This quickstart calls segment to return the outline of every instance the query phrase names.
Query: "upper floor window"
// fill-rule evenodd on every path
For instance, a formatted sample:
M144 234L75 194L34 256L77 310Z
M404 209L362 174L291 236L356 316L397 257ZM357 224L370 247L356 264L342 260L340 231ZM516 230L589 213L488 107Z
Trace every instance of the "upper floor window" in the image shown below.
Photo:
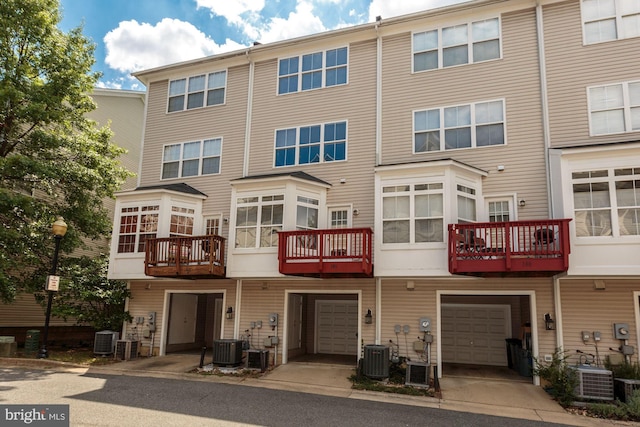
M170 236L189 236L193 235L194 214L195 209L177 206L172 206L171 210L170 225Z
M173 112L221 104L225 103L226 71L219 71L212 73L189 77L170 81L169 86L168 112Z
M424 183L383 187L382 213L383 229L382 243L410 243L433 242L443 242L444 232L443 183Z
M284 195L271 195L269 196L241 197L236 200L236 237L235 248L241 248L273 247L277 246L278 239L277 232L283 229Z
M279 61L278 80L278 94L284 94L294 92L310 90L324 87L347 84L347 65L348 51L346 47L307 54L300 56L282 59Z
M488 201L488 208L489 222L506 222L510 221L510 215L511 210L509 200L497 200L495 201Z
M640 167L632 168L606 169L572 173L576 233L577 237L596 236L611 236L640 235Z
M297 196L296 230L297 229L301 230L312 229L318 229L318 208L319 200L302 196Z
M588 88L591 134L594 135L600 135L636 131L640 131L640 81L620 83L602 86Z
M472 223L477 221L476 198L476 193L475 189L463 185L457 184L457 197L458 219L458 223Z
M220 173L221 159L221 152L222 138L215 138L202 141L198 141L166 145L163 150L162 179L167 179L172 178L216 174Z
M504 101L494 101L425 110L414 112L414 153L476 147L505 144Z
M613 40L640 36L640 1L636 0L582 0L582 16L584 27L584 39L586 44L590 44Z
M305 164L346 160L347 128L346 122L337 122L303 127L277 130L275 140L275 167L298 165Z
M479 21L417 33L413 33L413 71L416 72L496 59L500 58L500 20L496 18Z
M146 205L142 206L122 207L120 214L120 221L117 253L124 253L145 252L145 243L148 238L155 238L158 230L159 205Z

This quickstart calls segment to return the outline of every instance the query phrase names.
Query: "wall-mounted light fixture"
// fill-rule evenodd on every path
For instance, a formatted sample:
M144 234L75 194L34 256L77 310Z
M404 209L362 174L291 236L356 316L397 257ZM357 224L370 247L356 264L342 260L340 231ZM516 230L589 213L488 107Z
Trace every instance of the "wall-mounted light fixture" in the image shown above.
M365 324L372 324L372 313L370 309L369 308L364 318L365 320Z
M544 314L545 328L547 330L555 330L555 322L551 317L549 313Z
M354 216L358 216L359 214L359 209L353 209L353 214Z
M233 319L233 308L230 306L229 306L226 311L226 319Z
M228 217L224 217L223 220L223 221L226 225L229 221L229 218Z
M519 202L519 206L521 207L525 207L526 203L527 202L523 199L520 199Z

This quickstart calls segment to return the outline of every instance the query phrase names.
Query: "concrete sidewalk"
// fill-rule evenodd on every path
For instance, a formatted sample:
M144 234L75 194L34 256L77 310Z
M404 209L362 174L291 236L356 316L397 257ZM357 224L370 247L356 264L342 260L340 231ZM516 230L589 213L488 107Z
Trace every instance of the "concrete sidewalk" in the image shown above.
M355 372L353 366L311 363L288 363L263 374L253 376L241 375L205 375L198 373L199 356L191 354L176 354L162 357L143 358L88 368L66 363L34 359L0 358L0 367L24 367L57 370L66 370L81 373L144 376L225 383L365 400L483 414L540 421L584 427L612 425L640 426L640 423L620 422L597 419L570 414L554 401L542 388L528 383L480 378L445 377L440 380L441 398L431 397L411 396L387 393L353 390L349 378Z

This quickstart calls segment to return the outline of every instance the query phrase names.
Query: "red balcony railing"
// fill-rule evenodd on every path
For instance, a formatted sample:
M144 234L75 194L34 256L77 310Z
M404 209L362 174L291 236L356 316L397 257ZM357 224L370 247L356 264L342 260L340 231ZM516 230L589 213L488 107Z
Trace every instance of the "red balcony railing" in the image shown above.
M369 277L373 276L372 251L372 239L373 231L369 228L350 228L348 229L334 229L312 230L282 231L278 233L278 248L279 270L281 274L318 277Z
M225 277L224 257L225 241L223 237L214 235L206 236L186 236L162 238L152 238L146 240L145 267L145 275L160 277L219 278Z
M518 276L522 275L533 276L549 276L567 271L570 249L569 228L568 226L570 219L483 223L450 224L448 228L449 254L449 271L453 274L461 274L481 276Z

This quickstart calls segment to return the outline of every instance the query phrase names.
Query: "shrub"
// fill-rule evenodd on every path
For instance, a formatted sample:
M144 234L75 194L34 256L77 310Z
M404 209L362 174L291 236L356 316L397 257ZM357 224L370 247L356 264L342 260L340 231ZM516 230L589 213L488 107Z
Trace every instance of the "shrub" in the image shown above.
M533 373L539 376L550 384L547 390L562 406L569 406L575 399L575 390L579 383L579 379L575 370L571 369L566 362L568 356L557 348L552 357L552 361L542 363L537 359L535 359L535 366Z
M605 363L605 367L609 370L611 370L615 378L631 379L640 380L640 365L636 362L631 363L626 361L624 363L615 365L610 363L608 358Z

